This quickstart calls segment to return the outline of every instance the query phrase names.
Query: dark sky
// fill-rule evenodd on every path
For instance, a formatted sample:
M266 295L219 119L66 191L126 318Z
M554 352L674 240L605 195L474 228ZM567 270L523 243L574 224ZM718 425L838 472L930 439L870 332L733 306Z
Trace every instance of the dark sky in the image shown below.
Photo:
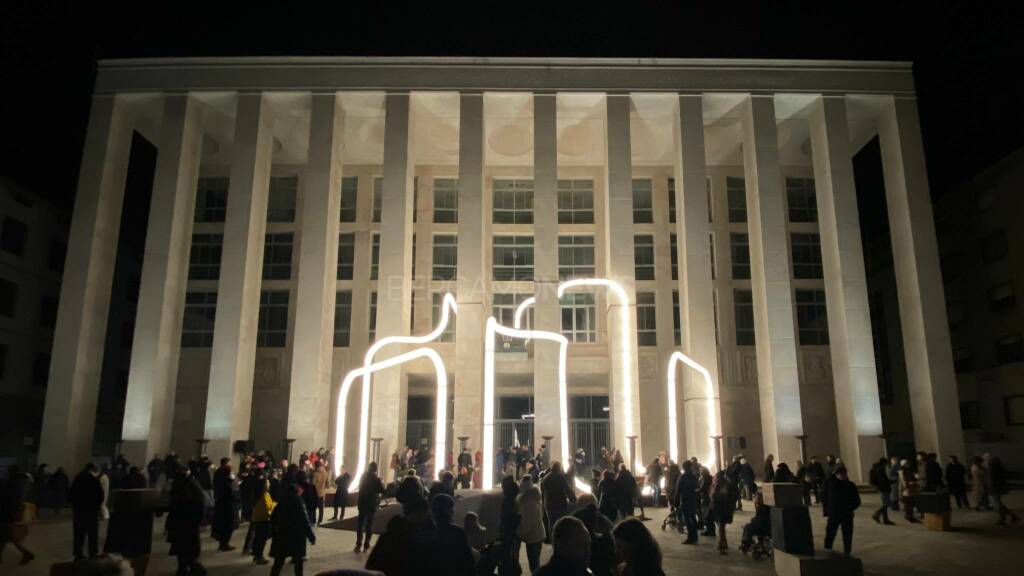
M0 112L4 136L0 140L0 171L40 194L71 205L97 58L214 55L429 55L679 57L914 60L929 171L933 190L940 194L1024 143L1024 81L1014 51L1024 45L1021 10L995 3L959 3L959 7L938 2L837 3L729 2L716 2L714 11L699 9L694 2L591 2L571 10L555 0L537 4L479 1L459 11L437 8L447 2L416 2L411 9L389 0L365 1L352 8L344 3L249 3L233 5L210 1L194 5L178 1L161 13L153 13L148 2L133 3L134 8L105 11L86 1L73 6L43 1L6 0L0 7ZM329 11L311 4L333 6Z

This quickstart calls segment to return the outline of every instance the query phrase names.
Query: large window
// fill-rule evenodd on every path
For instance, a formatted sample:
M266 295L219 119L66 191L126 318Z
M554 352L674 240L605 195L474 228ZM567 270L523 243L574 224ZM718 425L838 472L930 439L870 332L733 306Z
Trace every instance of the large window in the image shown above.
M212 346L214 333L214 326L217 302L217 292L197 292L187 291L183 318L181 347L190 348L208 348Z
M349 280L353 279L354 273L355 245L355 233L343 233L339 235L338 259L337 280Z
M1024 360L1024 345L1022 345L1022 334L1016 333L1004 336L998 339L996 348L998 362L1001 364L1007 364L1017 362Z
M829 345L825 291L821 290L796 290L796 296L797 316L799 332L799 342L801 346L814 345Z
M678 280L679 276L678 253L678 238L676 233L670 233L670 254L671 276L671 280Z
M493 196L492 217L493 223L516 224L533 224L533 204L534 184L532 180L495 179L493 183Z
M558 223L563 224L589 224L594 222L593 184L593 180L558 180Z
M677 218L676 212L677 208L677 203L675 182L675 178L668 178L668 210L669 216L668 218L670 223L677 223Z
M277 233L275 234L266 234L265 239L263 270L262 276L264 280L289 280L291 276L293 233Z
M226 214L229 179L225 177L202 177L198 180L195 219L196 222L220 223L225 222Z
M357 221L358 189L358 177L351 176L349 177L343 177L341 183L341 202L340 221L349 223Z
M443 302L444 294L439 292L435 292L431 294L432 300L432 325L431 329L437 327L440 323L443 311ZM455 339L455 331L456 321L455 317L450 316L447 326L437 340L439 342L453 342Z
M713 280L717 278L716 250L715 241L715 232L709 232L709 252L711 271L711 279Z
M222 254L223 234L192 234L192 245L190 250L188 280L218 280Z
M458 244L456 235L435 235L433 238L433 252L432 279L437 280L455 280L457 276L457 254Z
M564 295L560 299L562 334L571 342L577 343L596 342L596 316L595 301L593 295L589 293L569 293Z
M657 316L655 293L651 292L638 292L636 295L637 341L639 346L657 346L656 318Z
M284 347L286 343L288 324L289 292L285 290L263 290L261 294L258 322L257 347L272 347L277 348Z
M795 279L819 279L823 278L822 258L819 234L792 233L791 238L791 246L793 266L793 275Z
M732 264L732 275L733 279L751 279L749 244L749 238L748 234L730 233L731 252Z
M514 316L516 308L531 295L520 293L494 293L492 301L492 314L499 323L504 326L514 326ZM505 337L496 334L496 352L525 352L527 343L524 339ZM524 315L524 325L520 328L529 329L533 327L534 307L530 306Z
M377 291L371 291L369 295L369 310L368 315L369 335L368 333L370 343L375 342L376 333L377 311Z
M589 278L595 275L594 236L558 236L558 254L559 278L563 280L575 278Z
M16 283L0 278L0 316L5 316L10 318L14 318L17 301L18 287Z
M736 344L740 346L755 344L755 337L754 318L752 294L751 290L734 290L733 294L734 300L735 323L736 333Z
M804 178L786 177L786 183L789 219L792 222L817 222L818 218L815 191L814 178Z
M297 176L286 176L270 178L270 183L268 199L267 222L295 222L297 180Z
M674 346L681 346L681 308L680 295L678 290L672 290L673 316L673 328Z
M433 221L436 223L458 223L458 180L451 178L439 178L434 180L434 194Z
M727 177L726 182L729 219L729 223L743 223L747 222L747 211L745 191L745 182L744 178L734 177Z
M635 280L655 280L655 264L654 237L651 235L636 235L634 238L634 258Z
M380 243L380 233L373 233L371 243L371 257L370 280L377 280L379 275Z
M348 290L336 292L334 324L334 347L346 347L350 346L352 308L352 292Z
M632 179L633 213L633 223L653 223L652 179Z
M375 177L373 183L372 222L377 223L381 222L382 206L382 197L383 181L382 177Z
M533 236L495 236L492 249L493 263L493 279L498 281L519 280L533 280L534 255Z
M24 250L27 238L27 228L26 224L14 218L8 216L3 218L2 230L0 230L0 249L6 252L19 256L23 255Z

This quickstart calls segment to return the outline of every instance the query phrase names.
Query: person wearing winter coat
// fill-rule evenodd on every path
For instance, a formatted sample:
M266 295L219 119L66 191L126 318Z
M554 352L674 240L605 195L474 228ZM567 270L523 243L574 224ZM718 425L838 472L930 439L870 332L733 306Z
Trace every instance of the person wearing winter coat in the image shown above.
M356 552L369 550L374 515L379 505L380 497L386 489L377 474L378 467L376 462L371 462L360 479L357 506L356 544L354 550Z
M901 499L904 509L904 514L907 521L911 523L916 523L920 521L915 517L914 512L916 497L920 491L920 486L914 466L910 465L907 460L902 460L900 473Z
M343 519L345 514L345 510L347 502L347 497L351 481L351 475L343 468L340 475L335 478L334 482L336 491L334 496L333 505L334 514L331 520ZM339 516L339 507L341 511Z
M563 472L560 462L556 461L551 464L551 468L541 481L540 487L543 498L544 511L547 517L547 525L549 535L556 521L569 512L569 506L575 502L575 494L566 476Z
M971 497L975 503L975 511L987 510L991 510L988 495L988 472L985 466L984 459L980 456L975 456L972 461L971 470Z
M0 478L0 562L7 543L12 544L22 555L20 564L25 565L36 557L23 543L28 534L28 520L25 516L25 484L26 477L19 472L17 466L13 466L8 470L9 478Z
M55 515L63 508L67 506L68 500L68 493L70 484L70 480L63 467L58 467L54 473L48 479L47 487L50 497L50 505L54 511Z
M661 493L661 482L663 475L663 469L659 458L655 458L646 470L646 477L645 482L651 491L652 501L652 506L657 508L659 504L659 500Z
M675 502L673 503L676 508L681 519L685 525L687 533L687 537L683 544L696 544L698 540L697 528L698 486L697 476L693 472L693 464L687 460L683 462L683 469L674 488Z
M620 464L616 482L618 490L617 497L617 501L619 508L619 518L625 518L632 516L637 497L637 483L635 478L625 464Z
M265 479L259 478L254 488L251 521L253 532L252 550L255 565L263 565L268 563L263 554L266 542L271 536L271 517L276 504L268 492L268 483Z
M824 485L822 494L823 512L827 519L826 532L824 545L825 549L831 550L838 530L842 529L844 556L851 556L853 533L853 521L854 511L860 506L861 502L856 485L848 479L846 467L840 464L836 467L832 476L827 479Z
M1014 524L1018 523L1020 519L1015 513L1009 510L1002 500L1002 497L1009 491L1008 482L1007 471L1000 458L991 455L986 453L984 457L988 471L988 490L993 507L997 510L999 517L996 525L1001 526L1005 525L1008 518Z
M950 493L955 499L958 509L967 508L971 508L966 495L966 470L955 455L951 455L948 460L950 460L945 469L945 480Z
M205 570L198 560L201 551L200 532L205 512L205 495L196 480L188 476L181 470L175 470L175 476L171 478L170 502L165 526L167 534L167 541L170 545L169 554L177 557L177 576L186 576L193 573L198 575L205 574Z
M886 472L890 482L890 508L894 511L900 511L900 496L901 492L900 485L900 463L898 457L892 456L886 469Z
M330 479L328 471L323 460L319 458L314 465L314 469L310 481L315 490L317 518L316 525L322 524L324 518L325 500L328 486L330 483Z
M270 549L270 554L274 559L271 571L271 576L279 576L286 558L291 558L293 564L295 576L302 576L303 564L306 553L306 543L316 544L316 537L308 521L308 517L305 505L297 491L301 489L293 485L282 490L283 496L271 514L271 528L273 536Z
M516 512L520 519L516 532L518 539L526 545L526 550L530 572L536 571L540 564L540 553L545 537L545 527L544 523L540 489L533 482L532 477L526 475L521 480L518 494L516 498ZM518 554L514 555L518 558Z
M88 539L88 557L93 558L98 555L99 546L98 539L100 510L105 498L105 494L98 477L99 471L95 464L89 462L75 478L70 488L69 497L73 513L73 544L74 558L79 561L85 558L82 551L86 539Z
M886 460L883 456L871 469L869 475L869 480L872 486L879 490L881 498L882 506L872 515L872 519L877 523L884 521L885 525L892 525L893 523L888 516L888 510L891 505L890 497L891 493L891 482L886 467Z
M736 505L739 498L739 492L736 486L728 477L724 471L719 471L714 478L710 488L710 509L713 520L716 525L718 534L718 549L721 554L725 554L728 548L726 533L726 526L732 523Z
M715 523L711 513L711 487L713 483L713 478L708 468L700 466L697 491L698 501L698 528L703 530L704 535L709 536L715 536Z
M229 544L233 532L238 526L238 495L234 484L235 480L232 471L231 460L223 457L220 462L220 467L214 472L213 479L214 512L211 528L211 535L219 542L218 551L230 551L235 549Z
M771 454L769 454L766 459L763 468L764 478L764 482L776 482L775 477L774 456Z
M598 484L598 488L596 495L599 499L599 503L598 507L600 512L613 521L617 519L620 508L618 501L619 500L618 491L619 489L612 471L607 469L602 472L602 478Z

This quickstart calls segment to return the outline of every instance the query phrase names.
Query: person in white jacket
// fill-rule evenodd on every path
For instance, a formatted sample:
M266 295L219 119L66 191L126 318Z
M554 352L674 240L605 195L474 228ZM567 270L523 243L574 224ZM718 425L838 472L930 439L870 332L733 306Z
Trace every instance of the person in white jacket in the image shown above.
M521 479L519 495L517 497L517 511L520 517L520 521L517 531L518 539L526 544L526 549L530 572L536 571L540 565L540 555L543 542L545 538L541 494L539 487L535 485L530 475L526 475ZM515 556L518 560L518 551Z

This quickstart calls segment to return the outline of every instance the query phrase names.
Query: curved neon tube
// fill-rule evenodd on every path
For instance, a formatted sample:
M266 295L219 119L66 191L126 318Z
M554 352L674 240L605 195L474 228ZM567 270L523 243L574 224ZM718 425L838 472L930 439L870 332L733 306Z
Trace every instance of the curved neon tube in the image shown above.
M615 295L620 306L628 306L629 302L628 294L621 285L611 280L602 278L588 278L586 279L575 279L560 283L557 289L557 295L560 299L567 290L579 287L586 287L599 286L607 288ZM622 376L622 383L625 388L623 412L625 435L622 439L622 446L629 446L628 437L634 435L632 416L632 375L630 362L624 360L621 364ZM622 340L623 357L627 359L632 357L631 340L628 315L621 314L620 336ZM530 297L522 302L517 308L514 317L516 328L520 325L522 316L528 307L536 303L536 297ZM643 469L643 464L638 454L634 456L634 469Z
M675 375L677 363L681 362L700 373L705 381L705 397L709 432L708 437L714 435L717 430L717 421L714 403L715 399L713 383L709 371L701 365L681 352L675 351L671 355L668 361L667 372L667 393L668 409L670 458L678 463L679 452L678 447L678 423L676 403L676 379ZM715 464L715 453L714 446L705 458L709 468Z

